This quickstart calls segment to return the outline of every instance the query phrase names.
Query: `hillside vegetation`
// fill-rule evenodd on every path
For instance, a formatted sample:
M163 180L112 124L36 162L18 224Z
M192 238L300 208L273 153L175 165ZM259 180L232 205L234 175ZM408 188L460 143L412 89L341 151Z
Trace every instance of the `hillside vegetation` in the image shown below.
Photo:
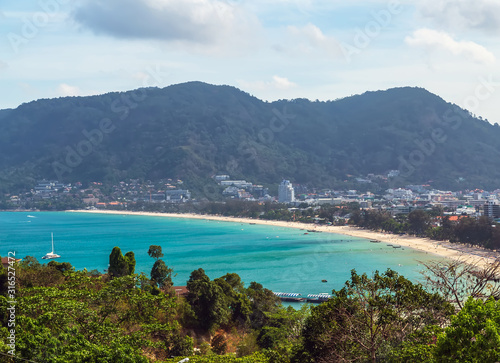
M464 303L460 307L450 304L441 293L450 292L451 285L444 284L466 265L455 262L437 262L433 293L419 284L413 283L392 270L359 275L353 269L342 290L333 290L331 299L313 307L305 305L299 310L284 308L274 294L257 282L252 282L246 287L238 275L233 273L211 280L201 268L192 272L187 283L188 293L186 297L177 296L171 285L171 270L163 270L161 283L152 269L151 276L133 274L135 263L127 257L125 267L101 276L97 271L76 271L69 263L52 261L42 266L35 258L27 256L19 264L10 259L7 268L0 267L0 353L2 362L32 361L42 362L186 362L185 357L191 362L291 363L346 362L495 362L499 360L500 304L485 283L488 279L478 276L473 279L463 276L465 285L481 279L480 298L464 297ZM110 256L110 268L119 266L123 256L116 246ZM158 261L161 254L149 253L160 246L151 246L148 253ZM492 267L498 271L498 263Z
M0 188L5 192L33 185L34 180L43 178L64 181L118 181L127 178L141 178L155 180L162 178L179 178L186 181L192 190L202 190L202 186L214 173L228 173L234 178L244 178L255 183L275 184L285 177L297 183L328 187L338 186L346 180L373 174L386 174L390 170L400 170L400 176L389 180L389 185L431 182L433 186L454 189L472 187L495 188L500 177L500 127L473 117L467 112L420 88L400 88L367 93L329 102L313 102L303 99L266 103L233 87L192 82L159 89L153 88L87 97L72 97L40 100L24 104L13 110L0 110Z

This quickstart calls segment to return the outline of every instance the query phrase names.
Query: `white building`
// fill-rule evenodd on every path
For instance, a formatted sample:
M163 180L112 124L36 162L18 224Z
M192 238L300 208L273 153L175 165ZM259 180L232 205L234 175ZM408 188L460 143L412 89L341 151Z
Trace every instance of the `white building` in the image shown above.
M283 180L281 184L279 185L278 194L278 201L281 203L290 203L295 201L294 192L294 190L292 184L287 180Z
M220 183L221 186L234 186L238 188L242 188L243 189L252 187L252 183L248 182L244 180L224 180L220 181Z

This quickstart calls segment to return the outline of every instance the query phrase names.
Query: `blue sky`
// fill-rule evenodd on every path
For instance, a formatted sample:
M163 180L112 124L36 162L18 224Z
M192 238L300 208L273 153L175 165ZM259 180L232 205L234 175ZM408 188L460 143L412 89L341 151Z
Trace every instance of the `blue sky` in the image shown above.
M492 122L500 122L500 108L496 107L500 100L500 2L496 0L408 0L404 1L348 0L87 0L25 0L14 2L0 2L0 109L16 107L22 103L37 99L76 95L88 95L133 89L145 86L164 87L173 84L196 80L214 84L230 84L264 100L300 98L328 100L375 90L404 86L423 87L449 101L455 103Z

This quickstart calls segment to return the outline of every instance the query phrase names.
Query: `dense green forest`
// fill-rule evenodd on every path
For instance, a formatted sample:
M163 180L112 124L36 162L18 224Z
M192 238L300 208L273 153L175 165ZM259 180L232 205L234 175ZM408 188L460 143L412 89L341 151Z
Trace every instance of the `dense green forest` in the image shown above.
M213 174L224 173L256 183L277 184L284 176L293 182L320 187L334 187L371 173L387 175L388 170L400 170L399 177L387 180L379 179L374 182L382 187L429 182L434 186L450 189L478 188L495 189L500 175L500 127L473 117L467 112L420 88L398 88L385 91L371 92L334 101L323 102L300 99L267 103L229 86L215 86L197 82L189 82L160 89L152 88L87 97L72 97L39 100L24 104L15 109L0 111L0 189L4 191L29 190L37 179L57 179L61 181L92 181L115 182L129 178L157 180L161 178L179 178L186 181L186 187L201 194Z
M301 309L285 308L274 294L256 281L246 286L237 274L229 273L211 281L202 268L193 271L187 283L188 293L179 297L171 286L173 269L167 266L160 246L151 245L147 252L154 261L150 276L134 274L135 256L131 251L124 255L118 246L111 251L109 272L103 276L96 271L77 271L68 263L52 261L42 265L34 258L29 256L0 270L0 353L4 362L32 361L37 362L188 362L225 362L257 363L272 362L313 363L328 362L496 362L500 357L500 306L498 290L488 286L491 277L499 271L499 263L480 269L457 261L428 264L426 287L412 282L392 270L360 275L353 270L350 278L341 289L332 291L332 298L316 306L304 305ZM460 274L461 284L450 284Z

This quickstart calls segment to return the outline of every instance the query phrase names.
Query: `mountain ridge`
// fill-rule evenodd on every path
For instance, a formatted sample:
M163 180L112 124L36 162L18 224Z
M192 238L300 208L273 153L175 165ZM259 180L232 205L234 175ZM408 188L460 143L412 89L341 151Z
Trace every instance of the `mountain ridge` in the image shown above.
M17 109L0 110L0 187L5 191L28 185L36 179L60 179L64 181L117 181L127 178L155 179L173 177L190 181L192 188L201 190L214 174L223 173L257 183L276 184L283 176L297 183L320 187L335 187L354 177L363 177L369 174L386 174L390 170L401 169L399 177L381 183L381 187L430 182L448 189L471 187L494 188L500 175L500 127L475 118L469 113L422 88L400 87L382 91L372 91L331 101L311 101L306 99L282 100L266 102L234 87L225 85L216 86L194 81L161 88L143 88L125 92L114 92L93 96L45 99L22 104Z

